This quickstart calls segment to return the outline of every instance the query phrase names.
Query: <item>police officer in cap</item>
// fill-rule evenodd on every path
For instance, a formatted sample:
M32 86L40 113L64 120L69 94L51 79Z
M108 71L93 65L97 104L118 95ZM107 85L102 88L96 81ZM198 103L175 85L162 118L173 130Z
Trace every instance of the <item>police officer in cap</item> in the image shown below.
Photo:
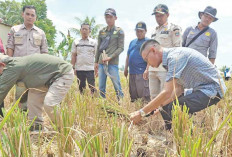
M161 46L167 48L176 47L180 47L182 42L181 33L181 28L178 26L174 24L168 22L169 12L169 11L168 7L164 4L158 4L154 9L152 15L155 15L155 18L158 25L152 34L151 38L154 39L159 42ZM154 68L150 66L149 69L147 68L149 72L149 86L151 98L153 99L162 91L165 81L166 75L166 71L161 64L158 68Z

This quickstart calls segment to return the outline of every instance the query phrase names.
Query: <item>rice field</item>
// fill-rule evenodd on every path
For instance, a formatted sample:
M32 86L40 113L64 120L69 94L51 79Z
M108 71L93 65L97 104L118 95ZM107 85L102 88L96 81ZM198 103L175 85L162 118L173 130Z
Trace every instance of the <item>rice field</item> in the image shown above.
M48 131L40 132L29 132L30 123L27 119L27 113L23 113L18 109L17 102L13 105L14 91L14 87L10 92L5 100L6 107L5 114L5 118L1 120L0 125L0 156L20 157L72 157L101 157L153 156L155 157L164 156L201 157L214 157L218 156L228 157L232 156L232 84L232 80L226 82L228 90L223 100L215 106L213 106L193 115L188 115L186 108L182 113L177 103L173 112L173 132L165 132L164 125L160 115L152 116L143 120L143 123L138 126L132 125L129 119L129 114L145 105L139 100L133 103L130 102L128 80L122 76L121 82L125 98L118 103L112 84L108 79L107 84L107 99L100 98L96 95L92 97L88 88L84 95L80 95L77 86L77 82L75 82L61 105L61 112L62 118L60 124L55 123L51 123L45 112L44 114L45 120L44 124Z

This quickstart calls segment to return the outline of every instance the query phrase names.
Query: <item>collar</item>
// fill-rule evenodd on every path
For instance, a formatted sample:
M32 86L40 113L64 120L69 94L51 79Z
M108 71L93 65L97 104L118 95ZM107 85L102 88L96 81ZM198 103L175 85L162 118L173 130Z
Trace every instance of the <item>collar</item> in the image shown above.
M162 26L158 26L157 25L156 30L162 28L168 27L168 22L164 23Z
M26 29L26 27L24 23L23 23L21 27L21 29ZM31 30L34 29L36 30L34 23L31 29Z
M108 31L108 26L106 27L106 31L111 32L111 31L115 30L116 26L115 25Z
M143 41L147 38L145 37L142 39L138 39L137 37L137 40L138 42Z
M82 38L80 39L84 41L87 40L89 41L89 37L85 38L87 39L82 39Z

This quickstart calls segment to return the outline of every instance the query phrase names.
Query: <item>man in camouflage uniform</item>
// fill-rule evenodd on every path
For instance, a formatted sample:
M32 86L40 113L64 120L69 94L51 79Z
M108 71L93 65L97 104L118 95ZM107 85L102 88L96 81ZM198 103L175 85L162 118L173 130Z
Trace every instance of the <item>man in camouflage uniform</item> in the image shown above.
M44 31L34 25L34 23L36 20L36 8L33 6L24 6L23 9L22 16L24 20L24 23L20 25L13 26L10 31L8 35L7 48L7 55L11 56L12 57L21 57L37 53L48 53L48 49L46 37ZM24 93L26 89L23 83L19 81L16 85L16 94L15 96L16 100ZM20 107L24 110L28 109L27 108L27 103L26 105L27 98L27 94L26 94L22 97ZM35 96L35 98L41 94L39 91L36 91L32 92ZM33 103L37 103L36 98Z
M181 28L178 26L171 23L168 23L169 11L168 7L164 4L160 4L155 7L153 12L152 15L155 15L156 20L158 25L155 30L152 34L151 38L154 39L159 42L161 46L167 48L176 47L180 47L181 45ZM166 75L166 71L161 64L158 68L154 68L150 66L149 65L149 70L147 66L147 68L149 72L149 87L150 91L151 99L153 99L162 91L165 81Z
M119 57L120 53L124 50L124 34L123 30L119 27L115 27L115 20L117 20L116 12L114 9L110 8L105 11L105 18L107 25L108 26L104 28L99 32L98 41L98 45L97 52L95 56L95 73L99 72L98 73L99 77L99 84L100 94L104 99L105 97L106 89L106 83L107 75L110 76L112 82L117 95L118 99L123 97L123 93L121 87L119 73L118 65L119 61ZM103 56L103 52L104 51L100 50L101 44L105 41L106 37L110 37L110 38L109 42L105 51L106 56L104 58Z

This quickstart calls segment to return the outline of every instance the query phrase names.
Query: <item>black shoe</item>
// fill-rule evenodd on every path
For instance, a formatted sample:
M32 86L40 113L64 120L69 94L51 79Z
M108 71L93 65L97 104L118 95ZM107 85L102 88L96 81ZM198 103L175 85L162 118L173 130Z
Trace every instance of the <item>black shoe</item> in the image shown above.
M37 124L33 124L30 128L29 130L32 131L40 131L44 130L43 126L42 125L42 124L35 123Z

